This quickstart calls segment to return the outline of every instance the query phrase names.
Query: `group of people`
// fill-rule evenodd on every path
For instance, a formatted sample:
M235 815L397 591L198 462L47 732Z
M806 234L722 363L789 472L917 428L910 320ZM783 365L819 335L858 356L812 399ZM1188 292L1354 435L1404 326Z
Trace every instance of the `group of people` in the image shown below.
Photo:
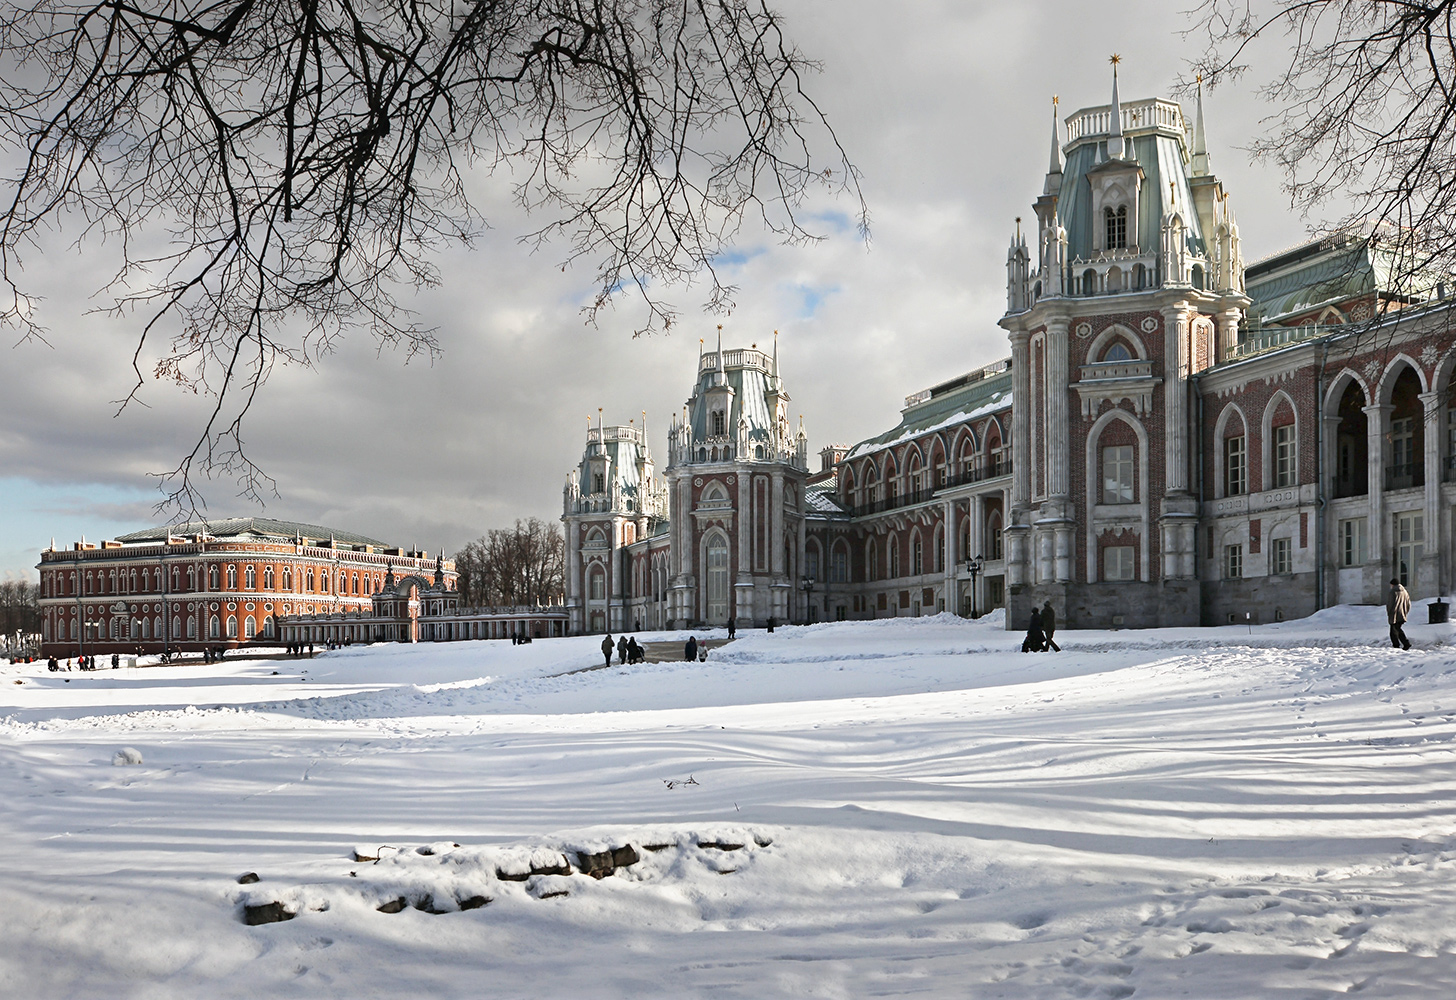
M690 636L685 646L684 653L684 661L691 661L706 662L708 657L708 646L704 643L700 643L695 636ZM730 624L730 638L732 627Z
M305 655L305 651L309 658L313 656L314 651L312 643L291 643L286 646L288 655L296 658Z
M1056 617L1054 609L1048 599L1040 609L1033 607L1030 614L1027 633L1021 648L1022 653L1031 652L1060 651L1060 647L1055 642Z
M513 630L510 635L512 645L527 644L532 642L532 637L524 631L515 631Z
M93 671L100 668L95 655L84 655L76 657L74 661L68 658L63 666L58 658L53 655L47 659L47 668L49 672L70 671L74 662L76 669L83 671ZM114 652L111 656L111 666L113 670L120 667L120 655Z
M645 651L634 637L620 636L615 645L609 632L603 640L601 647L604 657L604 666L611 666L614 649L618 655L620 664L633 664L645 662Z

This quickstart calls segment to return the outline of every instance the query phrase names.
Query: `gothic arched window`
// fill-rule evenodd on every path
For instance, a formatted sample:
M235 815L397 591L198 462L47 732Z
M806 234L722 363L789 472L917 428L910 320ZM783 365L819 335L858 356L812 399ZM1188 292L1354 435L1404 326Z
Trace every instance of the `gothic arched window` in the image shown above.
M1110 207L1104 208L1104 249L1122 249L1127 247L1127 206L1118 206L1115 211Z

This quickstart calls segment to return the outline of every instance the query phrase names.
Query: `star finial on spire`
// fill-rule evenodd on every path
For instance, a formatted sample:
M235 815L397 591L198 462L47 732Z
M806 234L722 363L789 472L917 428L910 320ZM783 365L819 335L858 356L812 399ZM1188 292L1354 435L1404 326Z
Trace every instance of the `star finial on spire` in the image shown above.
M1121 57L1120 54L1115 53L1110 56L1109 61L1113 66L1119 65L1121 61Z

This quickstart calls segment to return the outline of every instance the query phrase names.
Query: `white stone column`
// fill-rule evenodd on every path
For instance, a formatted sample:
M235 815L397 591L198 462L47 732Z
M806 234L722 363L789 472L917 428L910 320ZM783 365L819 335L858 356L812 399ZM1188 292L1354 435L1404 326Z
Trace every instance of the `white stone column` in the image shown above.
M1385 561L1385 540L1386 532L1384 495L1385 437L1389 414L1393 408L1390 404L1374 404L1363 408L1367 421L1367 501L1368 513L1367 536L1368 564L1376 565L1381 585L1379 593L1383 593L1385 580L1389 578Z
M1429 582L1439 594L1445 586L1445 551L1442 526L1440 522L1440 490L1444 472L1441 461L1441 421L1447 401L1445 392L1436 391L1419 394L1423 405L1424 426L1423 459L1425 472L1424 491L1424 551L1434 576Z
M1239 309L1227 309L1217 314L1217 328L1215 361L1220 362L1229 359L1237 346L1238 330L1238 323L1243 311Z
M1068 412L1069 375L1068 366L1068 331L1070 320L1065 316L1049 317L1046 335L1046 349L1045 384L1047 425L1044 432L1047 461L1047 496L1054 500L1065 500L1069 493L1069 450L1070 442Z
M1012 440L1012 510L1023 510L1030 504L1030 467L1032 460L1032 450L1030 438L1030 418L1033 402L1029 356L1029 337L1025 331L1018 330L1011 332L1013 387Z
M960 615L957 581L956 541L958 534L956 519L956 501L946 499L942 504L942 516L944 531L942 548L943 572L943 591L947 612Z
M784 545L783 470L775 467L770 475L770 495L769 512L770 516L769 539L770 569L777 582L781 582L786 570L784 558Z
M1164 337L1163 384L1165 420L1165 492L1169 494L1187 493L1189 484L1189 423L1188 419L1189 331L1193 309L1186 303L1179 303L1162 311L1164 322Z

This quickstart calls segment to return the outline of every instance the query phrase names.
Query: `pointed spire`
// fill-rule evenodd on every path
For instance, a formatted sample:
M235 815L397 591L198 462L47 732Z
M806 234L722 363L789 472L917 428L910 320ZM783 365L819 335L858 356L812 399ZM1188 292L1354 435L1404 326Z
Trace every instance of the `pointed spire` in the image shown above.
M1124 141L1122 129L1119 97L1117 68L1121 60L1120 55L1114 54L1109 58L1113 68L1113 82L1111 103L1109 113L1108 154L1109 158L1122 159L1124 154Z
M1062 164L1058 131L1058 105L1059 99L1057 95L1053 95L1052 104L1051 137L1049 167L1044 186L1044 195L1055 195L1059 193L1062 177Z
M1197 77L1197 92L1194 135L1192 162L1192 176L1206 176L1209 172L1209 166L1204 123L1202 84L1202 74Z
M725 373L722 344L722 324L717 324L717 355L718 371L720 375L724 375Z
M779 378L778 351L778 331L774 330L774 336L772 362L772 376L775 380Z

